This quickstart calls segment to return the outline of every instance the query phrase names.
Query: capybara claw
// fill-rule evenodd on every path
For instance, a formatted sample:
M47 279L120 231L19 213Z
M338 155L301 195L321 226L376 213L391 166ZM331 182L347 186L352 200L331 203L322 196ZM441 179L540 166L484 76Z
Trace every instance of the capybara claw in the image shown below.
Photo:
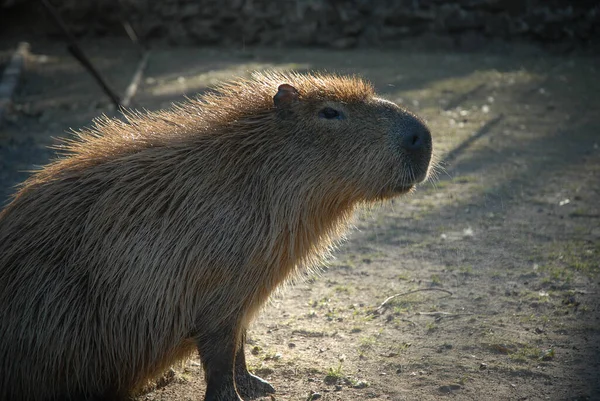
M245 375L236 377L236 384L238 392L245 398L252 398L266 395L267 394L272 394L276 392L275 388L268 382L261 378L257 376L253 375L248 372Z

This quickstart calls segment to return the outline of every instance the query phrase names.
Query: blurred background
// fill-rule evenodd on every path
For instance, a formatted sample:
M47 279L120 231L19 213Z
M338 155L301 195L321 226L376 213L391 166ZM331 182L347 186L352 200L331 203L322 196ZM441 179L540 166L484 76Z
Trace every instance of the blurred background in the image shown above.
M310 278L275 298L258 319L249 335L250 368L276 385L279 400L435 400L445 397L473 400L600 400L600 5L597 1L477 0L294 0L271 1L241 0L112 0L108 1L52 0L50 9L40 0L0 0L0 204L7 204L17 184L55 155L47 146L103 115L120 118L118 107L126 100L130 108L156 110L201 94L220 81L263 69L356 73L371 81L381 95L424 117L430 126L441 173L411 196L359 214L353 232L325 273ZM178 366L139 400L197 400L205 387L197 359ZM104 89L73 54L92 65L108 89ZM450 291L453 295L438 291L406 293L420 289Z
M429 0L287 0L277 1L255 0L169 0L161 1L139 0L103 0L91 2L72 0L54 1L57 9L76 35L111 36L120 34L124 20L128 20L142 38L149 40L165 40L172 44L187 45L225 45L239 47L246 45L287 46L317 46L339 49L380 46L394 46L410 44L413 38L426 37L428 46L448 48L454 45L468 49L481 48L490 39L495 42L526 40L550 43L562 42L564 47L593 43L600 33L598 2L591 0L570 1L566 0L455 0L451 1ZM3 29L10 32L20 31L25 34L56 34L56 30L37 0L1 0Z

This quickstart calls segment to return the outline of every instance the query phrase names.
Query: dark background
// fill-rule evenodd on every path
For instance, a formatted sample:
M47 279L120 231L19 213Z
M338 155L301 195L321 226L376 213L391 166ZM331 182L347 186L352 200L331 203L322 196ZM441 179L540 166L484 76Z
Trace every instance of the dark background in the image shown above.
M598 1L588 0L571 1L563 0L546 1L538 0L456 0L452 1L430 0L286 0L276 1L254 0L166 0L162 1L142 0L110 0L92 1L72 0L52 1L77 35L98 36L123 33L122 20L129 20L141 37L150 40L165 40L173 44L216 45L319 46L337 48L410 45L415 37L428 39L425 43L419 41L419 46L448 48L453 46L472 50L488 45L490 41L500 44L517 40L523 40L564 47L595 44L600 36L600 7ZM38 0L1 0L0 5L0 28L2 34L13 32L56 34L57 28L46 16Z

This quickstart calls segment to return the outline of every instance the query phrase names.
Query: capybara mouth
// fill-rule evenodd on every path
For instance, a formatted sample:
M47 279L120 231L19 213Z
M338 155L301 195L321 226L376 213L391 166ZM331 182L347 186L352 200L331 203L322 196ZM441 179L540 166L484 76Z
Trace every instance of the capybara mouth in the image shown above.
M408 184L396 185L392 184L381 192L378 197L382 199L394 198L395 197L413 192L415 188L415 184Z
M411 191L415 188L416 185L414 184L408 185L404 184L406 185L401 185L397 186L393 189L394 191L395 192L399 194L407 193Z
M421 184L427 181L429 174L429 166L423 169L412 173L410 179L408 179L405 177L400 181L393 184L387 190L392 193L392 196L403 195L414 191L417 185Z

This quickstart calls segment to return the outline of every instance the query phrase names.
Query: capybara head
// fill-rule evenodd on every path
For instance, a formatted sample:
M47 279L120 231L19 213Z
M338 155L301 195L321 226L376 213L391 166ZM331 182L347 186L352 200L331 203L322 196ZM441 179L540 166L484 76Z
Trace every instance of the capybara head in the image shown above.
M272 131L276 141L285 140L287 164L299 170L305 169L320 173L325 178L330 189L353 200L373 200L387 198L407 192L427 177L432 151L432 140L428 129L421 119L391 102L377 97L370 83L356 77L328 75L272 74L258 74L244 86L228 85L221 88L224 93L244 89L235 98L260 106L267 115L253 110L252 124L258 125L260 120L264 132Z
M282 128L295 136L293 140L298 143L299 150L311 160L306 168L327 164L329 173L332 179L356 196L366 199L384 198L404 193L426 178L432 153L431 135L425 125L418 117L390 102L376 97L370 85L356 78L323 76L311 77L294 76L290 82L279 86L274 102Z

